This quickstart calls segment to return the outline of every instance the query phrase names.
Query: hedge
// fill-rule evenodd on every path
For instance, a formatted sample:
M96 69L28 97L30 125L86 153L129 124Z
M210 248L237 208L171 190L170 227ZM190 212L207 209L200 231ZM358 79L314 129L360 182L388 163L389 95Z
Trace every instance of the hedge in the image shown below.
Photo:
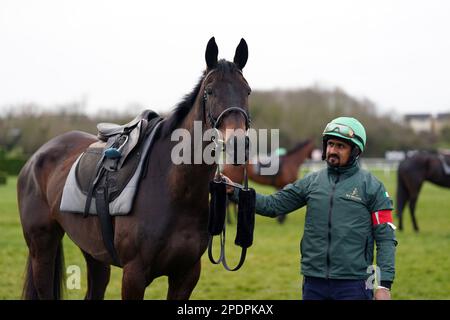
M19 158L7 159L3 158L2 160L0 157L0 171L4 172L10 175L18 175L21 169L27 161L24 159L17 159Z
M7 180L7 178L8 174L6 172L0 171L0 185L5 184L6 184Z

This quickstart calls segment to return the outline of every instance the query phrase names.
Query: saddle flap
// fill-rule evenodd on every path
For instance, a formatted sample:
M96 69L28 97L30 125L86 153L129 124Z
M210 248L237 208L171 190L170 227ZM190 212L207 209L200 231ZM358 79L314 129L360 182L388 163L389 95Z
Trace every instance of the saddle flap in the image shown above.
M96 174L97 165L103 156L104 150L101 143L95 143L88 148L81 157L78 163L75 174L77 183L83 194L87 195L92 182L95 178ZM135 148L128 156L127 162L117 171L108 171L108 175L109 201L113 200L120 194L131 178L136 170L142 154L137 150L140 148ZM103 164L106 168L109 164L106 160ZM101 180L99 183L100 186L105 181ZM104 142L103 145L107 145Z

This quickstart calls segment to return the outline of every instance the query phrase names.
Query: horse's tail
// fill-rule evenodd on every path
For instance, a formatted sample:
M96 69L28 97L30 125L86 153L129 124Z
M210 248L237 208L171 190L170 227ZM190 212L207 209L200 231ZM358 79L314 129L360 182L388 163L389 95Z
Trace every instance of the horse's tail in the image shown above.
M400 225L402 225L402 217L403 211L409 199L409 193L406 185L403 178L403 172L401 164L400 165L397 172L397 192L396 194L397 202L396 206L397 216L400 222Z
M28 256L26 265L24 285L22 293L22 299L31 300L37 300L38 296L37 291L34 285L32 269L31 257L29 253Z
M57 300L61 299L63 295L64 281L65 276L64 270L65 266L64 259L64 253L63 249L62 240L58 245L55 259L54 268L53 296ZM24 285L22 293L22 299L31 300L35 300L39 299L38 293L34 283L32 266L30 253L27 259L25 274L25 278Z

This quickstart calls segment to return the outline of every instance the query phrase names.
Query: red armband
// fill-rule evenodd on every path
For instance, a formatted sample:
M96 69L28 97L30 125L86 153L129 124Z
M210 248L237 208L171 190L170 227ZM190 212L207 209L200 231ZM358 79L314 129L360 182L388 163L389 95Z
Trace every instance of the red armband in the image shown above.
M393 221L392 214L392 210L379 210L381 211L376 211L372 213L372 221L374 226L385 223L392 223Z

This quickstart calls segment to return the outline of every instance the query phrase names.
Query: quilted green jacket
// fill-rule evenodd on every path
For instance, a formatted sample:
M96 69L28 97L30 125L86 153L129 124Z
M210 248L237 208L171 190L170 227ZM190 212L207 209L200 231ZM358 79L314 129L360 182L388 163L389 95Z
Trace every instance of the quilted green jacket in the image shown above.
M329 167L320 171L311 173L271 195L256 195L256 213L264 216L275 217L282 214L287 214L306 205L307 206L304 232L300 247L301 255L301 270L304 275L308 276L331 279L368 279L374 271L367 267L372 266L374 258L374 245L376 244L376 261L381 277L377 280L393 282L395 274L395 250L397 243L390 211L384 211L393 209L392 202L382 183L370 173L360 168L357 162L347 167ZM388 222L378 221L378 211L390 217ZM238 193L234 192L235 200Z

